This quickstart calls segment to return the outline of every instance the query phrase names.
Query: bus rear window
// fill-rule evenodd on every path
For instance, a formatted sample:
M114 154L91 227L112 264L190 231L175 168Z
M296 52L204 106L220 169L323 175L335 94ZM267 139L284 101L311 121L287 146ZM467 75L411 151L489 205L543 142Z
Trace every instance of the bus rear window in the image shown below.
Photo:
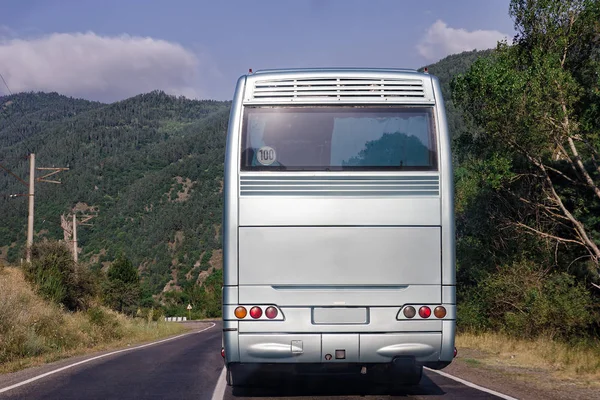
M405 107L246 107L244 113L242 136L241 169L248 171L274 170L295 171L387 170L415 170L422 171L437 170L437 156L432 107Z

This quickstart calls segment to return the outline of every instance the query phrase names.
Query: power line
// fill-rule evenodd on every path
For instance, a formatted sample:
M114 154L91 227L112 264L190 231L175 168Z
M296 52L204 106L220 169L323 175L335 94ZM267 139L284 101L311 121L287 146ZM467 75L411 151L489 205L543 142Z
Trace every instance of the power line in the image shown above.
M14 95L7 84L2 74L0 72L0 76L10 95ZM20 104L20 103L15 101L15 104L18 106L19 110L25 119L27 118L23 109Z
M15 130L15 131L23 140L23 142L29 153L33 153L33 152L29 147L26 142L27 140L21 133L16 125L8 115L8 113L6 113L6 118L12 125ZM10 95L13 96L13 94L8 85L5 79L2 74L3 73L0 73L0 77L2 80ZM25 119L27 119L27 118L23 110L18 101L15 100L15 104L18 106L19 110Z
M0 72L0 77L2 80L8 91L11 96L12 94L12 93L5 80L2 74Z
M16 197L27 197L27 194L19 194L17 195L4 195L0 196L3 197L7 200L2 203L8 204L7 205L16 213L22 212L24 210L18 210L16 206L11 203L10 204L10 199ZM41 223L43 224L48 223L55 225L58 227L61 227L61 224L52 220L48 219L42 219Z
M4 169L6 171L18 180L24 185L27 187L28 187L28 183L11 171L11 170L4 166L0 163L0 168Z
M48 178L62 171L68 170L68 168L41 167L35 168L35 162L34 153L27 144L27 139L23 136L14 122L9 116L7 111L7 119L12 125L19 136L23 139L23 143L29 153L30 165L29 184L15 174L7 168L0 164L1 167L28 187L28 194L26 195L29 199L29 209L27 235L26 248L26 258L28 262L31 260L31 248L33 244L34 228L34 194L35 182L61 183L60 181L52 180ZM19 102L15 100L14 102L23 116L24 120L27 120L25 113ZM0 76L10 95L14 96L2 74L0 72ZM35 177L35 170L41 170L47 173L39 178ZM8 204L14 209L16 210L9 202ZM56 225L61 226L61 224L56 223ZM42 223L47 222L44 219Z
M23 139L23 143L30 154L31 153L33 152L29 147L26 142L28 139L24 137L22 133L19 130L19 129L14 122L11 117L8 116L8 113L4 114L6 115L5 119L10 122L10 123L13 127L16 133ZM2 111L5 112L5 110Z

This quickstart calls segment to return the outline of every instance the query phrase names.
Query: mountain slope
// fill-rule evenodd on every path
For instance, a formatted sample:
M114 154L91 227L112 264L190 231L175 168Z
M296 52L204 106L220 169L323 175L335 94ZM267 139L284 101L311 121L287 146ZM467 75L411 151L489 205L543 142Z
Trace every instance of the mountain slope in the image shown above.
M455 107L451 94L450 84L453 77L466 71L475 60L482 56L488 55L494 50L487 50L479 51L473 50L451 55L444 58L436 63L421 68L420 71L427 67L429 73L438 77L445 103L448 127L452 138L456 138L466 131L468 128L465 124L461 110Z
M185 269L199 261L201 253L219 249L219 238L215 233L220 221L220 186L226 127L229 110L229 102L194 101L154 92L109 105L83 102L84 107L76 113L59 112L69 100L63 96L39 94L40 107L13 107L3 126L10 132L10 126L28 121L33 128L24 135L12 135L2 148L9 167L25 179L28 174L26 156L28 148L36 151L37 166L68 166L70 170L60 174L63 185L36 184L36 218L35 231L49 237L63 238L59 215L69 213L76 205L80 210L90 206L98 209L98 216L92 220L93 227L82 226L78 231L79 243L83 250L82 258L100 262L113 260L119 252L124 252L137 265L144 265L143 274L151 292L160 292L171 276L171 267ZM22 249L27 215L25 198L11 199L4 197L0 207L0 212L7 217L0 228L0 247L16 243L8 255L13 261ZM0 192L4 195L26 191L12 176L5 175L0 182ZM27 104L33 94L20 94L1 99L6 106ZM41 117L47 114L57 115L51 122ZM177 234L180 239L176 244L169 246Z

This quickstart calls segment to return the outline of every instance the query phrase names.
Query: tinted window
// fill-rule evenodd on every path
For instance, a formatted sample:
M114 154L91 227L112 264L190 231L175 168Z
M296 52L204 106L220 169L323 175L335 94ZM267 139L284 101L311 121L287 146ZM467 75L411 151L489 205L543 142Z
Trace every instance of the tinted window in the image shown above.
M384 108L360 107L246 107L243 124L241 164L243 170L406 170L437 170L437 157L432 108L418 107L393 107Z

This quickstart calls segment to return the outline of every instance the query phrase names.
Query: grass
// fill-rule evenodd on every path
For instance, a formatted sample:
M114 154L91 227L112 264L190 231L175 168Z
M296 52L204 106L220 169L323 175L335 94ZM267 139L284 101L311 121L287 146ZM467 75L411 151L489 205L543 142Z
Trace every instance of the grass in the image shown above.
M0 266L0 373L10 372L71 356L115 348L158 339L187 331L186 327L176 323L163 322L163 320L153 321L151 315L148 319L130 318L98 305L93 306L85 312L67 312L58 306L39 297L26 282L20 268Z
M458 349L464 348L478 350L484 354L479 361L487 365L527 368L547 372L557 379L576 382L589 386L600 386L600 341L590 341L577 344L570 344L546 338L539 338L530 340L518 339L495 333L484 333L480 334L468 333L461 333L456 335L456 345ZM470 360L464 360L471 365L476 365Z
M471 358L464 358L463 361L469 365L472 366L478 366L482 364L483 363L479 360Z

